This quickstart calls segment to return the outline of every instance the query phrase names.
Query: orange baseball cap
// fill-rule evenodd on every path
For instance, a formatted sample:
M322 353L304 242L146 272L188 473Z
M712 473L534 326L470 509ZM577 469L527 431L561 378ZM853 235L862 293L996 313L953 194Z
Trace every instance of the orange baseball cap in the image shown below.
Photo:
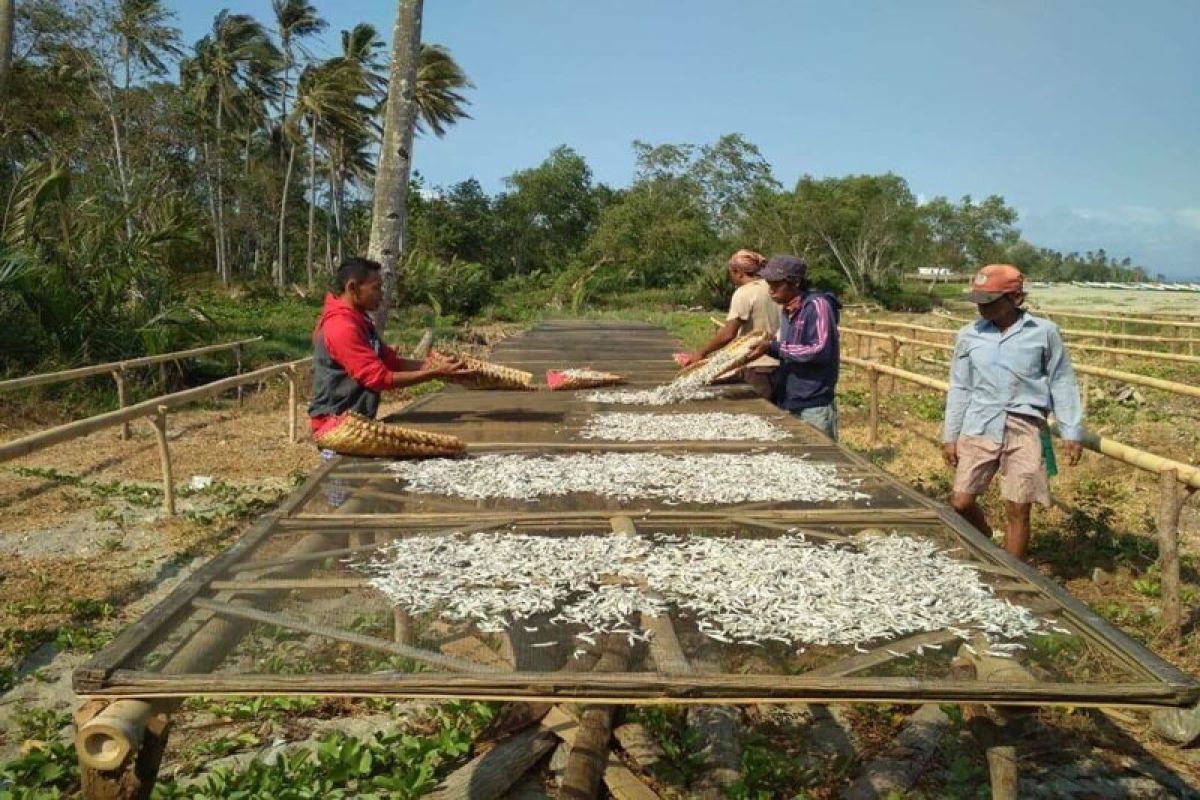
M977 272L972 281L971 288L965 295L970 302L977 304L985 304L993 302L1006 294L1023 292L1023 285L1024 279L1022 273L1014 266L1006 264L991 264L983 267Z

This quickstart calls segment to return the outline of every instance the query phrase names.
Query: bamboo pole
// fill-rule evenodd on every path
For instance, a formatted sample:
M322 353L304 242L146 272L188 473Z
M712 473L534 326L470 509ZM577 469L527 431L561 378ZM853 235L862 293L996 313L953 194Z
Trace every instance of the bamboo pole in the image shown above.
M235 359L235 375L240 376L243 371L242 348L241 344L237 344L233 348ZM244 398L244 386L239 383L236 390L236 397L239 407L243 406Z
M297 388L296 371L294 366L290 365L283 375L288 384L288 399L287 403L288 417L288 441L291 443L297 443Z
M1162 618L1164 631L1174 644L1179 644L1182 636L1183 612L1181 601L1181 584L1178 533L1179 518L1186 497L1175 470L1163 469L1160 474L1160 490L1161 494L1158 527L1160 590L1162 605Z
M226 350L236 346L261 340L262 336L247 339L199 347L181 351L76 368L52 373L46 373L0 381L0 391L4 391L77 380L122 369L127 372L132 369Z
M889 345L889 365L894 368L898 367L898 355L901 344L899 337L893 335L888 337ZM889 381L889 392L895 392L895 376L891 375Z
M175 516L176 510L172 467L167 436L167 406L159 406L156 415L151 418L155 431L161 465L163 483L164 511L168 516Z
M1200 468L1138 449L1085 430L1081 443L1085 448L1146 471L1158 473L1163 469L1175 469L1181 482L1194 489L1200 489ZM898 369L882 364L843 356L841 361L867 370L874 369L912 383L945 392L949 390L948 383L922 375ZM1059 435L1057 423L1051 423L1050 427L1053 433Z
M126 409L127 403L125 373L123 368L119 367L112 371L112 376L115 382L118 400L118 409ZM129 440L131 437L131 430L129 422L127 421L121 424L120 436L121 440Z
M879 386L879 374L877 369L869 368L868 373L870 388L869 446L874 447L878 445L879 437L879 415L880 409Z

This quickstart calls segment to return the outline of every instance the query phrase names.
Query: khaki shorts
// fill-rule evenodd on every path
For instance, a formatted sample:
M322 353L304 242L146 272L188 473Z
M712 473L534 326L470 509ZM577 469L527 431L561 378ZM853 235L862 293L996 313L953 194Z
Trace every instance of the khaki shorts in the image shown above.
M1044 506L1051 506L1048 475L1042 457L1041 422L1027 417L1009 414L1006 419L1002 443L996 443L985 437L962 435L957 442L958 464L953 488L955 492L976 495L984 493L995 474L999 471L1001 495L1004 500L1017 503L1038 503Z

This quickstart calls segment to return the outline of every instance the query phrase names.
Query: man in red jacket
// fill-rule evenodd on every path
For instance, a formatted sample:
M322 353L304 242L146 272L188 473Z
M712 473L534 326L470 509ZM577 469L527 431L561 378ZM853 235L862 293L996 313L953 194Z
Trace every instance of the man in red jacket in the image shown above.
M340 295L327 294L323 310L312 336L314 348L312 400L308 408L310 424L315 437L342 414L352 410L372 419L377 415L381 392L415 385L434 379L464 377L470 374L458 360L448 359L426 366L422 362L404 359L382 342L368 314L379 306L382 299L381 264L368 259L353 257L342 262L337 273L337 284L341 289Z

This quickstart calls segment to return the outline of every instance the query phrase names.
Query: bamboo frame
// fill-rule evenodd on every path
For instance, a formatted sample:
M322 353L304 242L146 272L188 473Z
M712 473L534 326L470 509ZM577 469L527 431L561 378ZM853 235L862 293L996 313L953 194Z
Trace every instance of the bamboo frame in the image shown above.
M215 614L206 625L218 620L299 624L319 635L343 638L349 632L234 603L224 595L246 591L248 603L264 588L287 591L315 586L304 578L260 573L274 567L298 567L347 549L337 541L351 532L375 537L401 531L425 532L431 526L512 524L541 530L598 529L612 514L598 509L571 512L461 510L450 512L403 514L356 514L344 506L340 514L305 514L300 511L327 479L335 479L348 461L336 459L323 466L279 510L262 518L241 540L186 580L179 588L76 673L76 688L83 697L136 698L142 703L197 694L309 694L557 700L566 697L598 703L660 702L711 703L752 703L764 701L982 701L1021 705L1067 702L1078 705L1166 706L1192 702L1200 693L1194 681L1131 641L1032 569L1001 552L953 513L877 470L881 484L909 504L897 509L762 510L738 506L703 512L657 511L644 516L654 524L723 525L735 520L772 527L809 524L936 527L954 534L976 568L1000 575L1015 588L1043 595L1066 623L1079 630L1129 672L1130 682L1116 685L1044 683L1014 690L1006 684L932 679L822 676L818 671L797 676L685 673L669 670L654 674L622 671L606 673L504 671L481 673L254 675L185 671L181 662L167 674L126 669L127 664L174 625L202 614ZM289 556L249 560L274 535L304 534L308 559ZM842 450L845 462L864 470L872 468L863 457ZM914 373L864 361L903 380ZM407 644L369 636L372 648ZM237 637L222 638L219 648L232 647ZM755 401L763 412L778 413L764 401Z

